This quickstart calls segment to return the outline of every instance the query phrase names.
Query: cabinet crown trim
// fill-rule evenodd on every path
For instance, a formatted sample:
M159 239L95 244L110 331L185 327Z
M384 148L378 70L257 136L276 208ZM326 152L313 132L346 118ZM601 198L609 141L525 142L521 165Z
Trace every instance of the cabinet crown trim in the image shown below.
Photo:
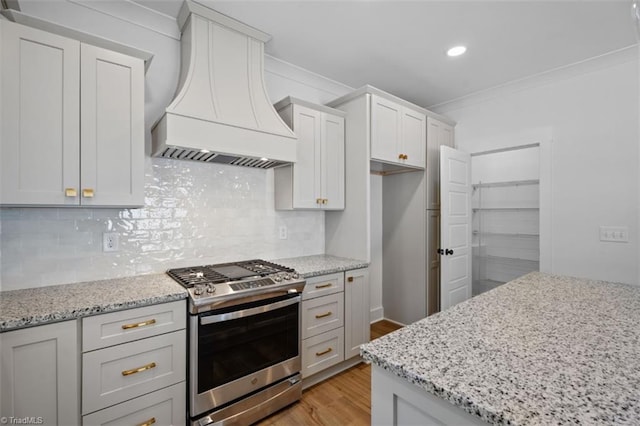
M316 104L312 102L307 101L293 97L289 96L282 99L274 104L274 108L279 111L285 108L290 105L298 105L302 106L322 112L323 112L341 117L346 117L347 113L343 111L323 105Z
M4 9L0 13L10 21L58 35L79 41L80 42L103 48L137 58L144 60L146 73L154 55L150 52L87 33L34 17L12 9Z

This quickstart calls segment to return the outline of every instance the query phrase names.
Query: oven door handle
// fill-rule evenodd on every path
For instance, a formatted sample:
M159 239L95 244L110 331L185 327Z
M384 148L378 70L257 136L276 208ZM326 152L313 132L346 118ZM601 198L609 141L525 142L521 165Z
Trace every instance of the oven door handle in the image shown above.
M222 314L203 316L200 317L200 324L205 325L225 321L256 315L295 304L301 302L301 296L299 295L292 298L269 304L243 310L230 312Z

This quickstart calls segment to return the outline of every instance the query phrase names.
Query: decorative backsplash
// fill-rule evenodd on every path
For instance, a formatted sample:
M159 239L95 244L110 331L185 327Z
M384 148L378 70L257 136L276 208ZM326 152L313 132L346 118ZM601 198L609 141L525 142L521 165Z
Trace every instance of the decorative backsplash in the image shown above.
M8 290L161 272L171 268L256 258L268 259L324 253L324 212L286 212L274 210L273 171L240 167L153 158L147 158L145 184L145 207L140 209L34 208L0 208L1 290ZM119 233L119 251L106 254L102 251L103 232ZM286 226L288 239L279 239L280 226Z

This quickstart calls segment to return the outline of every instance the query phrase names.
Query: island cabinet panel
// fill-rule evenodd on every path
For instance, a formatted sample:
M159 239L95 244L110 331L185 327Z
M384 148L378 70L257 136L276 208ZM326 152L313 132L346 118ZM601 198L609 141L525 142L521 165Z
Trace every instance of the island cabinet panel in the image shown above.
M481 419L466 412L446 400L437 397L417 386L390 373L377 365L372 365L371 425L487 425Z
M0 205L136 207L144 205L144 60L11 22L0 21L0 81L2 94L0 113L0 144L3 154L0 160L1 170Z
M80 384L79 380L80 370L80 353L78 333L78 321L66 321L58 323L7 332L0 334L0 353L1 357L0 378L0 412L3 418L32 419L31 424L58 425L69 425L80 424Z

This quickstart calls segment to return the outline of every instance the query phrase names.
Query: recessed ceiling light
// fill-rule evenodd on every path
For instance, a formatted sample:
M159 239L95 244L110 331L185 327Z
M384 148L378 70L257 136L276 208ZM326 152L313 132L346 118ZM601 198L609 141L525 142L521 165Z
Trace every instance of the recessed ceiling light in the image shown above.
M454 57L459 56L465 53L466 51L466 47L464 46L456 46L451 48L447 51L447 55L451 57Z
M201 149L200 152L203 153L209 153L210 151L206 149Z
M260 160L264 162L267 161L269 161L269 159L265 157L262 157Z

